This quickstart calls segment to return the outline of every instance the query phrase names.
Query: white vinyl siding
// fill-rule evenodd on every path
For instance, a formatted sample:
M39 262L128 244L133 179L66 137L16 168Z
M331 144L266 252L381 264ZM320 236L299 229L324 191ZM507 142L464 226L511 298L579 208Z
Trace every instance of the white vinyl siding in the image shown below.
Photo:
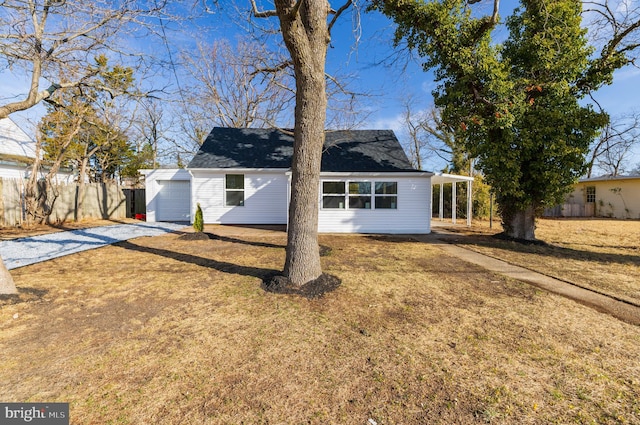
M204 222L214 224L287 224L287 194L288 180L284 170L280 172L254 173L227 171L229 172L198 170L194 170L192 180L193 200L194 204L199 202L203 211ZM225 194L227 190L225 174L244 174L244 202L242 206L226 206Z
M422 234L430 232L431 191L431 177L427 175L393 173L393 175L354 175L346 173L322 176L319 189L318 205L319 211L319 231L325 233L341 233ZM197 202L202 206L205 224L270 224L287 225L287 220L290 174L287 170L275 170L219 169L213 170L198 169L194 170L145 170L147 193L147 220L152 221L164 217L164 195L158 196L159 187L167 184L162 181L177 180L187 187L190 178L190 190L181 191L190 195L190 210L194 211ZM322 208L322 181L345 181L344 208ZM225 206L226 174L244 174L244 206ZM375 182L397 182L397 194L385 193L378 196L397 196L397 209L375 207ZM369 185L360 182L371 182L371 195L364 194ZM359 182L350 186L347 182ZM178 203L184 205L184 199Z
M372 182L372 186L375 187L375 182L397 182L397 194L392 196L397 196L397 208L356 208L336 209L320 208L319 215L319 232L328 233L364 233L421 234L430 232L431 190L430 178L426 177L383 177L367 180ZM346 178L338 180L347 181L366 181L362 178ZM322 179L322 181L338 181L333 179Z

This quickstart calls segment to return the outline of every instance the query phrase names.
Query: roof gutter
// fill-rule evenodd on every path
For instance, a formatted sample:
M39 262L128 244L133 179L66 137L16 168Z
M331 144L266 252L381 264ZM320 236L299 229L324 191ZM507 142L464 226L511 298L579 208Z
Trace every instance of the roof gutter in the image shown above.
M430 177L434 175L434 173L426 171L421 171L417 170L413 171L409 170L409 171L376 172L333 172L321 171L320 176L323 177L375 177ZM288 172L289 175L292 172Z

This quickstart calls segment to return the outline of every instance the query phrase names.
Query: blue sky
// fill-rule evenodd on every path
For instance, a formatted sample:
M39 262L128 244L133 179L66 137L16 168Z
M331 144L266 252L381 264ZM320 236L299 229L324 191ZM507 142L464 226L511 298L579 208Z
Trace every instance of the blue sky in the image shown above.
M357 44L354 35L355 14L346 13L335 26L327 59L327 69L329 73L344 73L352 75L351 90L368 95L361 98L360 106L369 113L362 127L371 128L392 128L402 140L405 136L401 123L402 106L403 100L411 96L416 102L415 109L427 109L432 103L431 91L434 85L431 73L425 73L417 60L402 61L398 64L381 63L393 52L392 40L393 24L379 13L360 13L360 34ZM196 40L223 38L232 39L246 31L232 18L234 9L231 2L221 0L217 3L223 10L197 19L197 28L193 22L184 23L187 32L172 31L176 24L167 21L167 41L174 59L178 58L179 51L190 48ZM637 95L640 84L640 69L627 68L617 72L612 86L603 87L595 96L599 103L613 116L640 109ZM0 99L25 93L26 80L8 70L0 74ZM161 37L145 40L131 40L130 44L137 43L158 56L167 57L167 47ZM35 122L44 111L41 107L26 113L13 114L12 118L27 127L26 117ZM426 162L426 169L438 170L445 166L443 162L430 157ZM503 1L501 7L501 16L506 17L516 4L513 0ZM176 86L175 77L169 73L166 81L158 81L161 85L170 84ZM487 11L491 4L485 0L477 5ZM236 0L237 4L245 4L249 8L249 0ZM186 79L186 73L178 71L178 79ZM640 163L640 154L632 163Z

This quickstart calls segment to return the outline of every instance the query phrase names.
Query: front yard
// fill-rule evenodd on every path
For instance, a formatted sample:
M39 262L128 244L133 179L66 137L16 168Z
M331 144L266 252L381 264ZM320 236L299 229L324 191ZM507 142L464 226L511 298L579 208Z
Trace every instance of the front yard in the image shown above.
M462 246L560 279L640 305L640 220L574 219L540 219L535 236L546 243L542 245L534 244L523 244L489 237L502 229L494 223L493 229L489 229L488 222L477 223L470 229L459 227L451 230L470 236L458 240Z
M286 234L273 231L211 226L204 230L219 236L206 241L184 241L177 234L134 240L12 271L20 296L0 298L0 401L70 401L71 424L301 424L366 424L370 419L379 424L554 423L640 423L640 329L571 301L447 257L437 246L401 237L321 236L321 243L332 250L323 260L324 271L342 278L343 283L336 291L314 300L263 292L260 278L282 267ZM577 242L557 251L586 269L630 267L621 272L640 281L637 247L624 258L597 257ZM475 249L494 249L517 258L525 254L513 249L478 245ZM634 297L639 288L630 284L625 296ZM536 254L551 264L557 257Z

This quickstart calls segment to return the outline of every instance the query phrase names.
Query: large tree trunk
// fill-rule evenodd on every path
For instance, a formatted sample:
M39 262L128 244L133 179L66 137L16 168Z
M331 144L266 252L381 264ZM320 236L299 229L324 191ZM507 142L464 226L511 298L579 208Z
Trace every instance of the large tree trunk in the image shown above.
M305 105L303 114L296 106L296 122L294 132L294 151L292 165L291 198L289 207L288 230L288 238L284 274L295 285L301 285L318 277L322 274L317 233L318 221L318 206L320 167L322 151L324 140L324 119L326 108L326 100L321 96L304 94L298 87L297 102ZM313 93L324 92L324 74L320 81L309 81L308 84L323 88L316 89Z
M13 279L5 265L3 260L0 257L0 295L11 294L16 294L17 292Z
M528 208L513 210L502 214L503 226L505 235L511 238L531 241L535 240L535 209L531 206L526 207Z
M327 103L325 79L325 65L329 34L327 23L329 5L326 0L296 2L291 0L279 0L275 3L284 40L293 62L296 81L296 95L291 197L289 209L288 236L284 274L293 285L299 286L318 278L322 274L317 233L320 166L323 146Z

